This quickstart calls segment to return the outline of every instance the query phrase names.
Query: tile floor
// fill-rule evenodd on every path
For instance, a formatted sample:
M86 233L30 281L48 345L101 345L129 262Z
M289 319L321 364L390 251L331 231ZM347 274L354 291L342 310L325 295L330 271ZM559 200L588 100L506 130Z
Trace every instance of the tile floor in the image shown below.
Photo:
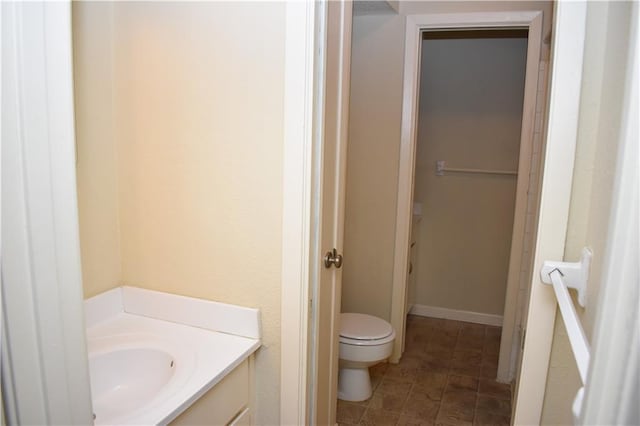
M337 422L342 425L509 425L511 412L511 386L495 382L501 328L470 323L415 316L408 316L406 346L402 360L398 365L383 363L370 369L374 391L372 398L362 402L352 402L338 401Z

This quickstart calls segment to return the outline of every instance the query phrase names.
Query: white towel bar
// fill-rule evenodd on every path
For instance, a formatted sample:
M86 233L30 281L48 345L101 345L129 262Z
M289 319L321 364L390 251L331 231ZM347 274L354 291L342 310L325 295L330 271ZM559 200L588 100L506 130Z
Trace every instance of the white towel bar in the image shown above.
M577 316L576 311L570 297L567 286L563 281L561 273L557 268L550 275L550 277L558 302L570 342L571 346L583 384L586 383L587 374L590 356L589 345L587 341L586 336Z
M554 290L576 362L582 383L586 384L590 358L590 347L567 288L573 288L577 290L579 304L584 307L586 302L586 291L592 254L588 248L583 248L581 262L561 262L545 261L541 270L541 278L543 283L552 285ZM573 407L573 416L577 419L581 409L584 387L577 392Z
M499 170L476 169L462 168L454 168L446 167L446 162L443 160L437 160L436 163L436 176L443 176L445 171L446 172L471 173L484 174L509 175L513 175L517 176L517 171Z

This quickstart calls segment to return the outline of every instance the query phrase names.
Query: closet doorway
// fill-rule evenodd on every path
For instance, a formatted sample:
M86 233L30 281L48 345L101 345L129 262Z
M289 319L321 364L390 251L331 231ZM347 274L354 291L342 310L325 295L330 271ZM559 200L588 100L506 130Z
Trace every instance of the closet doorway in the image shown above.
M528 295L528 281L532 239L537 213L537 198L531 188L531 170L536 177L540 166L539 156L533 155L536 102L542 103L537 89L540 73L540 17L532 14L522 19L526 25L473 25L471 17L468 25L408 22L403 119L403 140L401 151L394 277L394 327L404 329L408 308L398 308L397 299L404 301L414 314L503 326L497 380L508 382L515 378L522 332L520 325ZM417 253L412 253L412 276L409 281L409 246L416 242ZM402 351L401 346L394 354L398 359ZM537 144L541 140L537 125Z

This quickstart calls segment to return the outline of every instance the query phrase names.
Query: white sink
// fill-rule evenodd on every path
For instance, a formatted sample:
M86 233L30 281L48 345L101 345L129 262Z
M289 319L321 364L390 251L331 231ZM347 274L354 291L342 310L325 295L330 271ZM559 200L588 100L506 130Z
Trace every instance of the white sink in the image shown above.
M175 359L171 354L162 350L139 347L118 349L91 355L89 360L94 413L97 421L106 418L116 418L147 404L154 399L171 380L176 370Z
M248 357L260 346L259 333L259 311L247 308L122 286L85 301L88 358L95 425L147 425L168 424Z
M112 331L89 338L89 367L95 424L125 424L151 407L169 399L191 379L196 369L196 355L183 347L186 342L179 335L163 329L167 326L174 327L178 325L145 318L138 318L124 314L119 321L124 327L118 332Z

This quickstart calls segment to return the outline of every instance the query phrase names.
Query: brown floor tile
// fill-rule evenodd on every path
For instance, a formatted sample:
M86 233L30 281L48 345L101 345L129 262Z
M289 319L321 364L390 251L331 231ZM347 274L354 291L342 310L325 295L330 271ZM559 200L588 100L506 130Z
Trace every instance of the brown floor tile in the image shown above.
M477 393L474 391L445 391L441 403L442 408L446 408L469 417L468 421L473 421L473 414L476 405Z
M430 401L439 403L441 401L444 389L443 386L425 385L414 385L409 395L409 399L413 401L421 400L426 401Z
M445 386L447 381L448 375L447 373L439 373L424 369L420 371L416 384L425 385L431 384Z
M415 418L410 417L405 415L401 415L399 420L396 426L431 426L435 425L434 420L430 420Z
M358 403L338 402L338 424L389 425L409 426L428 425L456 426L473 425L496 425L509 424L511 409L511 386L495 382L497 368L501 328L470 323L414 316L409 316L407 322L406 349L399 364L382 363L370 369L374 394L369 400Z
M406 381L415 382L416 377L421 368L422 360L420 357L407 355L403 355L403 357L398 364L391 364L386 372L385 377L397 378Z
M417 334L419 335L406 336L405 345L405 354L409 347L417 347L423 350L427 345L431 337L427 335Z
M445 391L450 392L469 391L476 392L478 388L478 384L479 380L476 378L467 376L459 375L455 375L451 374L449 376Z
M457 343L455 347L455 351L469 351L482 352L484 347L484 337L480 336L475 336L463 337L462 335L457 339Z
M406 352L402 355L402 358L398 364L394 364L404 367L419 367L420 365L420 361L422 361L422 358L423 354L415 355L407 355Z
M497 414L490 412L481 411L477 411L472 425L485 426L510 426L510 416Z
M377 389L380 383L382 382L383 376L371 376L370 379L371 380L372 392L375 392Z
M402 414L414 418L418 418L423 420L432 421L436 418L440 405L439 401L424 400L421 395L417 394L411 394L404 407Z
M499 339L495 340L490 339L486 339L484 343L483 352L491 354L499 354L500 348L500 341Z
M417 327L412 329L408 329L407 334L406 332L405 339L406 343L412 342L410 343L418 342L416 343L425 342L428 340L432 333L432 329L426 325L421 327Z
M483 360L483 356L481 353L470 351L455 351L452 360L455 361L462 361L472 365L477 366L481 365Z
M482 357L482 364L486 364L496 366L497 368L499 358L499 354L495 353L483 352Z
M431 328L431 337L439 338L446 337L450 338L453 337L457 337L460 333L460 326L452 325L446 322L440 326Z
M479 382L479 387L478 392L481 394L490 395L498 398L510 400L511 396L511 389L509 384L499 383L493 380L485 379L481 379Z
M392 394L397 395L401 397L405 397L408 395L412 385L411 383L397 380L399 379L385 377L380 384L377 389L377 393L388 394Z
M464 351L459 351L454 353L450 366L450 373L478 377L481 371L482 355L480 352Z
M427 323L432 327L435 329L455 328L453 327L459 328L459 322L455 321L451 321L443 319L437 318L426 317L427 319Z
M426 344L426 348L428 352L436 352L445 351L452 352L456 348L457 338L456 336L437 336L439 337L432 336Z
M436 425L451 426L472 425L474 415L464 410L459 409L458 407L448 406L442 406L436 418Z
M417 378L416 382L412 390L413 391L425 394L432 400L440 400L444 391L447 381L447 375L444 373L436 373L423 371Z
M444 330L457 331L461 330L461 329L465 323L460 321L450 320L441 319L439 325L439 329Z
M421 357L427 352L426 347L427 349L427 345L426 343L424 344L411 344L407 346L406 347L403 356L410 356Z
M336 417L336 421L341 424L357 425L362 417L367 407L357 404L338 400L337 407Z
M439 360L450 361L453 357L453 352L454 354L453 348L449 349L435 348L431 348L427 345L425 352L421 355L421 359L425 360L429 359L434 360Z
M423 371L437 373L449 373L450 362L450 358L444 358L431 354L427 354L422 361L421 368Z
M492 365L488 364L483 364L481 367L480 376L481 378L492 379L490 380L495 380L497 376L497 366Z
M380 409L388 411L398 412L398 413L402 412L403 407L407 399L407 396L401 396L394 394L387 394L376 392L369 401L368 406L369 409Z
M369 370L370 376L383 376L386 372L389 366L389 362L383 362L370 367Z
M499 340L501 337L502 332L502 328L501 327L491 326L486 326L486 336L497 336Z
M444 417L438 417L436 420L435 425L438 426L472 426L472 422L468 422L455 419L455 416L452 420L448 420L447 418L443 416Z
M451 374L471 376L474 377L479 377L481 372L481 366L476 366L470 365L460 361L456 361L451 363L450 368L450 372Z
M501 399L486 395L479 394L476 406L476 411L480 411L491 412L497 414L503 415L510 416L511 412L511 403L509 400Z
M360 421L359 425L374 426L392 426L396 424L401 414L380 409L374 409L368 408Z
M461 335L470 336L480 336L485 337L487 325L473 323L463 322L461 325Z

